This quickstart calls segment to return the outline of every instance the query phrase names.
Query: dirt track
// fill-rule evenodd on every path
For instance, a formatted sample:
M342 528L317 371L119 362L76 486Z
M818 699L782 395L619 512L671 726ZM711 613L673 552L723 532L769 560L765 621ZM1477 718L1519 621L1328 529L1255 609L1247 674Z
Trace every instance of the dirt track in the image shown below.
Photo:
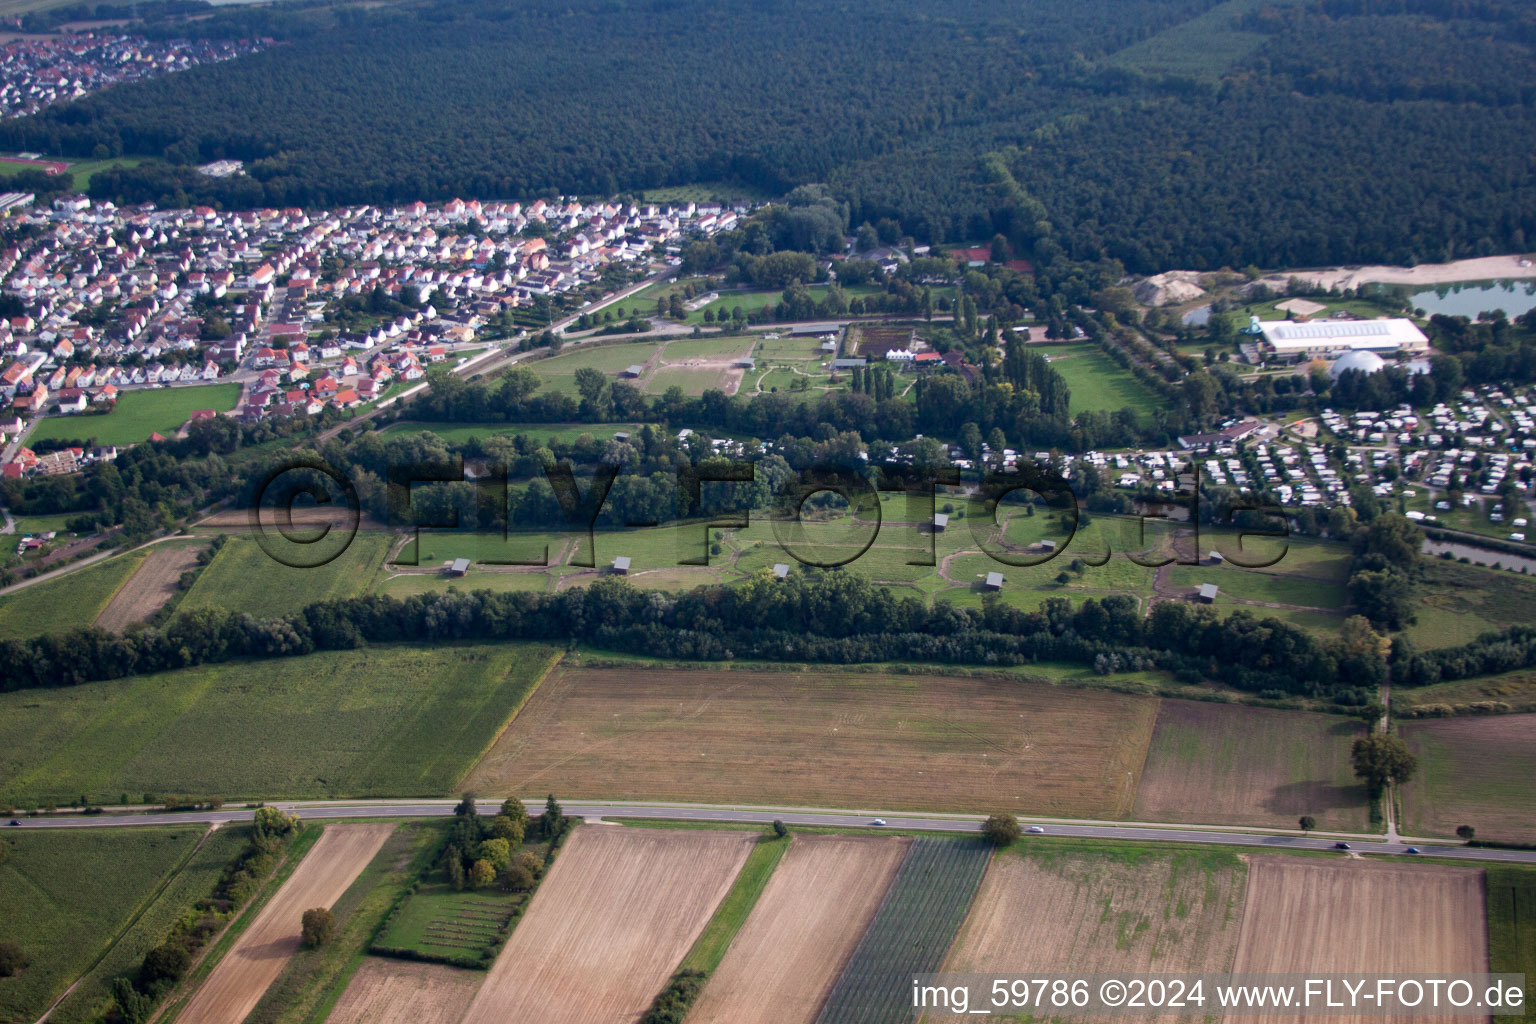
M340 897L379 850L395 827L395 823L328 825L323 835L181 1010L176 1018L189 1024L241 1024L299 947L302 912L313 907L329 907Z
M1483 875L1482 869L1362 861L1358 859L1315 860L1278 855L1251 857L1246 909L1233 970L1237 973L1304 972L1398 974L1423 971L1438 974L1486 972L1489 968ZM1328 1018L1336 1024L1453 1021L1469 1024L1480 1018L1341 1016ZM1298 1018L1228 1016L1228 1024L1273 1024Z
M327 1018L327 1024L458 1024L484 977L484 972L459 969L435 964L416 963L369 957L351 979L343 995Z
M905 840L835 836L798 836L778 866L752 912L688 1018L690 1024L812 1024L826 996L882 900L908 845Z
M147 619L162 607L176 592L178 580L181 574L194 568L201 545L178 545L162 544L151 549L150 554L118 591L98 616L94 624L97 628L120 633L130 625Z
M741 868L756 837L753 833L668 830L587 826L570 838L469 1008L463 1024L506 1024L525 1020L551 1024L627 1024L643 1013L703 930Z

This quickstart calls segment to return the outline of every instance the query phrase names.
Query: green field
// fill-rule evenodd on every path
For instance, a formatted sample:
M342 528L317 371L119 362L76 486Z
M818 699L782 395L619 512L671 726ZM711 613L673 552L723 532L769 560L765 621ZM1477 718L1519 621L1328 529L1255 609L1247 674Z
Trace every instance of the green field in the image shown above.
M1398 730L1420 762L1416 775L1400 789L1403 834L1449 836L1462 824L1472 825L1480 838L1536 843L1536 818L1531 815L1531 780L1536 777L1536 714L1511 714L1398 722Z
M1086 411L1113 412L1127 407L1145 418L1163 405L1159 397L1090 342L1068 345L1030 346L1030 351L1040 350L1050 356L1051 366L1063 377L1071 392L1070 411L1073 415Z
M134 974L147 952L161 942L180 918L198 901L213 893L225 867L236 860L249 841L249 830L241 826L224 826L210 833L201 846L101 960L80 982L49 1019L56 1024L93 1024L100 1019L102 1010L111 1003L111 984L115 977Z
M1323 829L1360 832L1370 825L1366 792L1353 777L1349 757L1353 741L1365 732L1358 719L1314 713L1195 701L1163 700L1160 705L1132 816L1137 820L1188 821L1189 808L1198 807L1201 822L1294 829L1301 815L1312 815Z
M649 341L603 344L587 344L548 358L531 361L523 365L544 381L540 392L576 395L575 374L578 369L593 368L611 377L633 364L644 365L655 355L661 343L653 340Z
M51 580L37 583L0 598L0 639L24 639L43 634L57 634L91 626L97 617L147 556L147 550L111 557Z
M69 169L65 173L70 176L72 191L87 192L91 175L99 171L117 167L135 167L146 161L143 157L125 156L100 160L65 161ZM0 0L0 16L9 16L24 11L43 10L68 4L73 0ZM0 161L0 182L24 170L33 169L29 165Z
M273 559L253 538L232 535L188 591L179 609L186 611L212 608L247 613L260 617L277 617L301 610L310 603L357 595L367 590L395 535L378 531L360 530L345 551L331 562L315 568L292 568Z
M1417 620L1404 633L1420 647L1452 646L1467 642L1482 633L1506 626L1536 621L1536 581L1518 574L1433 558L1423 560L1424 580L1415 590L1418 597Z
M1486 880L1490 971L1497 973L1521 973L1526 977L1525 1013L1521 1015L1500 1016L1500 1020L1509 1023L1536 1021L1536 946L1536 869L1499 865L1486 868Z
M122 446L145 442L154 431L170 438L197 410L207 409L226 413L235 407L241 391L240 384L226 383L152 390L132 390L121 393L113 410L105 415L71 415L45 417L30 436L33 441L94 439L97 444Z
M912 1010L904 1001L913 974L937 971L970 905L993 851L992 844L979 840L962 840L921 837L913 841L885 898L824 1003L817 1024L897 1024L912 1020Z
M539 682L556 655L551 648L529 645L492 645L440 645L425 649L383 647L263 661L234 662L47 691L32 690L0 694L0 800L20 802L88 798L104 803L170 794L255 798L449 794Z
M0 1021L31 1024L73 980L91 967L112 941L157 894L157 889L191 852L204 832L202 828L139 827L130 829L41 830L3 836L9 856L0 868L0 940L17 942L30 964L21 974L0 981Z
M731 943L754 908L779 862L789 847L791 839L763 836L750 853L730 890L717 908L710 921L680 965L679 970L695 970L710 974L719 967Z
M1218 585L1221 594L1257 604L1283 604L1301 607L1333 610L1342 609L1348 602L1347 593L1341 585L1263 571L1222 565L1209 567L1173 566L1170 570L1170 580L1176 587L1193 591L1201 584L1210 583ZM1254 612L1262 617L1269 609L1255 608Z
M1113 55L1108 62L1113 65L1150 74L1178 75L1216 80L1228 69L1258 50L1269 37L1263 33L1246 31L1236 28L1234 23L1241 16L1265 7L1278 7L1298 0L1225 0L1201 14L1134 44Z

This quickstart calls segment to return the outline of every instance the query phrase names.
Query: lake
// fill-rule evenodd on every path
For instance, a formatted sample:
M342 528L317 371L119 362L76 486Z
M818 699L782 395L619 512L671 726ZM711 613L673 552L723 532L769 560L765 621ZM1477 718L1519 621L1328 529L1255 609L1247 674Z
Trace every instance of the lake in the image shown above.
M1502 309L1511 320L1536 307L1536 280L1466 282L1443 285L1410 294L1409 302L1412 307L1424 309L1430 316L1437 313L1474 319L1482 312Z

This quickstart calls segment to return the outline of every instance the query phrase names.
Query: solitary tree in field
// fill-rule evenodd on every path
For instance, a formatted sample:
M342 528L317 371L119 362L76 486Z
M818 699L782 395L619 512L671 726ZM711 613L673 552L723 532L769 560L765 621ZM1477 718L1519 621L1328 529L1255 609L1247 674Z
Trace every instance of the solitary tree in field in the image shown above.
M1352 761L1356 775L1364 781L1373 796L1379 795L1390 782L1403 783L1411 777L1417 766L1417 761L1401 738L1391 734L1377 733L1356 740L1352 749Z
M1456 831L1456 835L1460 838L1466 841L1472 840L1475 836L1475 827L1468 825L1462 825L1457 827Z
M314 949L326 944L334 936L335 925L333 917L329 909L322 907L307 910L302 914L301 927L302 942L305 948Z
M786 824L781 819L775 819L772 824L774 835L778 838L786 838L789 834L789 830Z
M1299 818L1299 825L1302 831L1310 832L1316 828L1316 821L1314 817L1309 815L1305 815Z
M983 825L982 833L995 844L1000 846L1008 844L1018 839L1023 832L1017 820L1012 814L998 813L990 816Z
M10 977L16 975L27 966L28 962L20 947L15 942L0 942L0 978Z

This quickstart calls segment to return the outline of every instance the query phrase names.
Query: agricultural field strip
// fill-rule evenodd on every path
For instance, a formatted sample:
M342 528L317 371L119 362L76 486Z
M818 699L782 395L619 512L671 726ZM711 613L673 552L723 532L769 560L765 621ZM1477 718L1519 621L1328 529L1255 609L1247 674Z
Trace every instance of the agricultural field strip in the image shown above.
M751 833L630 829L584 825L568 840L468 1009L463 1024L501 1024L509 1020L538 1020L543 1024L588 1024L592 1021L629 1020L643 1012L704 929L742 867L757 837Z
M879 906L906 852L908 842L903 839L798 835L688 1017L691 1024L812 1024L829 990Z
M1412 972L1481 973L1490 969L1483 872L1477 869L1393 862L1257 856L1250 859L1245 908L1233 969L1238 974L1317 972L1403 974ZM1329 1018L1342 1024L1368 1024L1388 1020L1424 1022L1438 1018L1336 1017ZM1257 1024L1274 1018L1227 1016L1227 1024Z
M196 1024L241 1024L299 946L300 917L306 909L332 906L377 853L396 826L392 823L329 825L320 839L211 972L181 1010L177 1019Z
M937 970L969 908L994 849L991 843L977 839L919 838L913 841L881 904L826 999L817 1020L818 1024L899 1024L911 1020L911 1010L904 1000L912 974Z

